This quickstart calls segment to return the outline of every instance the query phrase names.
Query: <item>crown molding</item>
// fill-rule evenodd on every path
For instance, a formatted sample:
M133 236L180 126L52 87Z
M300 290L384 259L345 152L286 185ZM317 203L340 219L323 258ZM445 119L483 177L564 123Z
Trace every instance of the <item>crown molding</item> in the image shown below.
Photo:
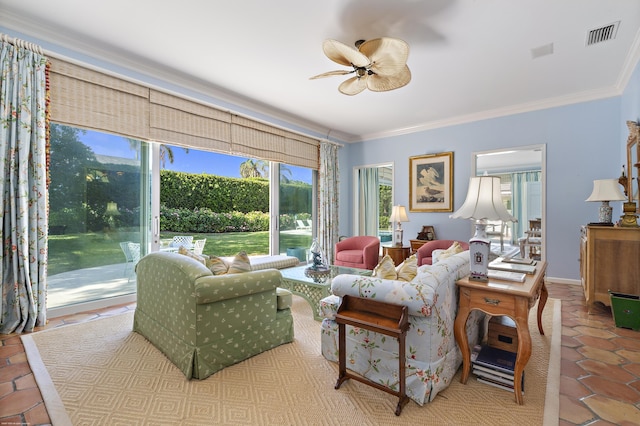
M366 141L404 135L451 126L466 124L474 122L541 110L565 106L573 104L603 99L621 95L622 91L618 85L610 88L601 89L548 99L501 108L440 120L433 121L387 132L382 132L362 135L359 141Z

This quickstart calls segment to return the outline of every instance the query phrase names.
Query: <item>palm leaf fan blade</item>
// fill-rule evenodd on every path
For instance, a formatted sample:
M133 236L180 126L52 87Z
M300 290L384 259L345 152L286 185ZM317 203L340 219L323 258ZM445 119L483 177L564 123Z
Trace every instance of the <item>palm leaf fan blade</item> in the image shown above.
M369 65L369 58L360 52L338 41L330 39L328 39L323 42L323 51L328 58L337 63L342 65L352 67L352 66L363 67Z
M409 47L407 43L402 40L384 37L367 41L360 46L360 51L370 59L372 65L370 69L377 74L383 76L390 76L402 72L408 59L409 51Z
M346 95L354 95L362 92L367 87L366 78L359 78L354 76L340 84L338 90L342 93Z
M407 85L411 79L411 74L409 68L406 66L401 72L391 76L383 76L375 74L368 76L366 83L368 89L375 92L380 92L393 90Z
M345 70L335 70L337 71L332 71L323 73L309 78L311 79L315 79L339 75L346 75L354 72L352 69L351 71Z

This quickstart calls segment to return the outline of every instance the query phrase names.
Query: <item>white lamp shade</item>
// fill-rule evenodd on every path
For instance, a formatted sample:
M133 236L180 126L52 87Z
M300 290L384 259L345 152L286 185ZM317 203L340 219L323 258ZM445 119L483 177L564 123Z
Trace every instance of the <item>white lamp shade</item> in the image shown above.
M409 222L408 216L407 215L405 206L401 205L395 205L397 206L393 206L392 211L390 218L390 222Z
M500 188L500 178L496 176L480 176L478 177L471 177L466 199L463 205L454 213L449 218L455 218L481 220L496 220L517 222L516 218L511 215L504 206L502 199Z
M594 184L592 194L584 201L622 201L628 199L621 190L617 179L604 179L602 180L594 180Z

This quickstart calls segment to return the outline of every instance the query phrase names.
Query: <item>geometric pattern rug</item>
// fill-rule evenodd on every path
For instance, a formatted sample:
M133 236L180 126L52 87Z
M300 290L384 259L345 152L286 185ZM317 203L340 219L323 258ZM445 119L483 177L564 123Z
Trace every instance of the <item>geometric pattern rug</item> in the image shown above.
M394 414L398 398L354 380L347 380L338 391L334 389L338 371L337 364L327 361L320 353L320 322L314 321L310 307L304 299L294 296L293 310L295 335L294 342L280 346L222 370L204 380L189 380L160 352L139 334L132 332L133 314L129 313L83 323L46 330L22 336L28 359L54 425L308 425L387 425L410 424L459 425L557 425L560 366L561 301L549 298L543 314L544 337L538 333L534 306L529 322L533 346L532 355L526 367L524 405L516 405L513 393L477 382L473 373L465 386L459 382L460 370L448 388L440 392L435 400L422 406L410 400L398 418Z

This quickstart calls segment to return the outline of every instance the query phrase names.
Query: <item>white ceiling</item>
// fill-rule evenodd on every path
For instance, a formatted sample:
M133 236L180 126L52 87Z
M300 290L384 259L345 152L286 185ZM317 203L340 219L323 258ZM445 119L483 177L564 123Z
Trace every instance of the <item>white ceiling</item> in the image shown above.
M310 2L302 0L243 0L229 1L193 0L113 0L96 2L79 0L0 0L0 25L18 34L42 41L45 49L60 46L102 60L216 97L226 106L233 104L344 142L372 139L497 116L619 95L625 87L640 57L640 1L634 0L326 0ZM401 89L381 93L367 92L351 97L340 94L336 88L346 77L309 80L312 75L344 68L323 56L322 41L331 37L351 46L356 40L385 36L400 38L410 43L409 65L413 80ZM586 47L588 31L620 21L615 39ZM545 50L553 43L553 53L533 58L532 49Z

